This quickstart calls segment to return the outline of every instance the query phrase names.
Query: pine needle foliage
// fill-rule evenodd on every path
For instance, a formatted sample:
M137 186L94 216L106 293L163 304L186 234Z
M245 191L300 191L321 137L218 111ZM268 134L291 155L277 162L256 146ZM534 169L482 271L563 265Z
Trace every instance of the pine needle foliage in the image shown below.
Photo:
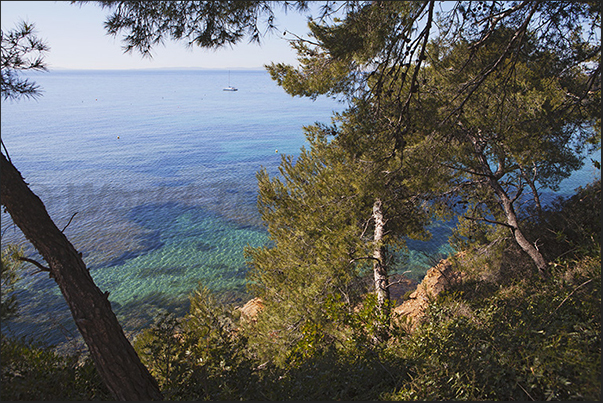
M37 37L34 25L26 22L19 22L15 28L7 31L2 30L0 35L1 41L1 73L0 88L3 100L16 100L22 97L33 98L40 96L40 87L34 82L27 78L23 78L21 75L23 71L46 71L46 65L44 61L45 52L49 51L48 45L42 40Z
M1 284L0 290L1 294L0 309L0 319L5 320L17 316L18 308L18 302L15 293L23 266L23 262L19 258L23 256L23 250L15 245L3 245L0 264Z

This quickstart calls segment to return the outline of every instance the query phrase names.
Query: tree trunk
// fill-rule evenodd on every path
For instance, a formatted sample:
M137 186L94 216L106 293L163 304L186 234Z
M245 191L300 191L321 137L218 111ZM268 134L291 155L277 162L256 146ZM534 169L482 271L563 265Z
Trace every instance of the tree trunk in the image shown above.
M480 165L481 174L486 177L489 185L497 196L506 218L506 224L511 230L515 240L522 250L527 253L536 265L541 276L546 277L548 274L548 264L542 255L535 246L526 239L520 228L516 213L513 206L513 202L499 182L499 180L504 174L504 159L499 159L497 172L493 172L484 153L484 143L476 136L469 133L466 133L473 145L477 159Z
M125 336L108 300L108 293L103 294L95 284L81 256L50 218L43 203L29 188L16 168L2 154L0 190L1 203L11 215L13 221L48 263L50 275L57 283L69 307L77 327L88 347L97 369L108 388L118 400L162 400L163 398L156 381L141 362L134 349Z
M533 198L538 216L540 219L542 216L542 207L538 190L535 183L537 176L537 169L535 163L532 170L534 174L530 177L524 168L520 164L519 167L522 176L530 188L532 192Z
M539 271L540 275L545 276L547 275L548 264L542 255L534 245L526 239L519 226L518 219L511 200L502 187L495 179L491 179L491 185L499 198L505 214L507 223L510 228L517 243L530 257L536 265Z
M382 244L385 224L383 216L382 203L378 198L374 203L373 208L374 232L374 239L375 247L373 253L373 267L375 288L379 308L383 309L390 297L387 268L384 262L385 252Z

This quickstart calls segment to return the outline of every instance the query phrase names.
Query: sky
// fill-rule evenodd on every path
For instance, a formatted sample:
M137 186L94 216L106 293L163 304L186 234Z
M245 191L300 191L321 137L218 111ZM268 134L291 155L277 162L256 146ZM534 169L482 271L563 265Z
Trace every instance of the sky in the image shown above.
M264 38L261 45L247 43L245 39L239 44L217 50L210 50L197 47L187 48L183 42L166 41L165 46L159 45L154 50L152 59L144 58L138 53L123 53L121 39L108 35L102 25L110 11L92 3L80 5L72 4L68 1L1 1L1 27L4 32L15 27L17 22L24 21L35 25L37 36L45 41L50 48L45 57L49 70L68 69L130 69L175 68L230 69L263 69L263 65L272 62L281 62L289 64L296 64L296 55L285 38L292 38L291 33L284 37L283 32L288 31L301 36L307 32L307 17L292 10L286 14L280 10L275 10L277 29Z

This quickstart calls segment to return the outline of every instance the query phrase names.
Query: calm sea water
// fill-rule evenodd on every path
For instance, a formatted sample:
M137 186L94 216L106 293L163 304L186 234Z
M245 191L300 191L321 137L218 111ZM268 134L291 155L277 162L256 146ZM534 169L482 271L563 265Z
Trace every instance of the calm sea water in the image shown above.
M268 238L257 211L256 172L262 167L275 174L282 154L297 154L305 141L302 127L318 121L329 123L332 112L342 110L343 106L330 99L309 100L291 97L276 85L265 71L232 71L229 82L239 89L236 93L221 90L228 84L228 71L59 71L32 76L45 90L41 99L2 103L2 138L13 162L35 193L40 196L58 227L63 228L74 217L64 232L81 253L101 291L110 291L110 300L125 330L132 333L147 325L157 314L167 311L183 314L188 308L188 295L200 282L231 300L244 299L246 266L243 254L244 246L261 246ZM77 336L69 311L55 283L43 274L32 275L30 270L24 274L18 294L21 310L17 319L1 323L4 330L16 335L36 334L53 343L60 343ZM441 222L433 228L434 238L428 242L409 242L411 276L419 280L433 259L447 255L452 250L446 241L451 229ZM2 213L2 243L23 242L23 238L6 213ZM560 192L567 195L577 186L590 182L595 174L586 168L565 182ZM27 246L28 254L35 257L35 251Z

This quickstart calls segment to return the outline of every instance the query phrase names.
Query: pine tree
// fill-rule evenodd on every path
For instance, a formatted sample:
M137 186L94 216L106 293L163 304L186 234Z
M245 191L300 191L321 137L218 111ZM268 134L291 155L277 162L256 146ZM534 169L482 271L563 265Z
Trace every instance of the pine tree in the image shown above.
M432 163L451 170L455 176L447 187L461 200L471 206L462 218L501 225L509 229L514 240L531 258L541 275L547 276L547 258L539 251L536 240L528 240L522 227L522 207L530 198L536 212L541 211L540 192L543 188L555 189L560 181L582 166L583 154L598 116L593 107L596 102L592 97L586 97L577 104L575 100L589 79L580 68L569 68L556 54L538 48L537 44L528 40L522 51L515 55L514 59L501 62L496 72L483 78L480 86L474 89L471 98L465 99L457 96L467 84L476 81L508 42L509 30L502 29L492 33L486 46L471 52L471 44L439 42L433 46L430 53L432 66L424 71L422 91L423 102L437 105L437 126L425 127L425 134L434 143Z
M79 252L73 246L51 219L41 199L35 195L11 161L5 146L0 161L2 176L0 184L0 195L2 204L14 222L47 262L48 267L28 258L21 258L35 265L55 280L69 307L77 327L88 347L99 373L114 396L122 400L161 400L162 396L156 381L141 362L133 347L127 339L108 301L108 293L103 293L95 284ZM36 36L32 25L22 23L14 30L2 34L2 99L39 96L39 89L36 84L20 77L19 73L24 69L44 70L43 53L48 49Z
M265 169L258 174L260 212L270 234L271 244L262 248L250 249L248 254L252 267L249 277L252 293L262 298L268 313L259 320L265 332L277 332L280 337L271 339L272 355L278 355L279 351L288 351L308 333L316 337L319 328L321 337L336 337L338 324L325 314L333 301L344 301L345 310L351 311L357 307L366 292L375 291L378 311L383 323L376 328L378 338L386 337L389 311L389 275L393 272L394 252L402 247L404 237L424 238L428 235L424 229L429 219L413 187L415 182L405 177L407 173L400 158L382 158L385 149L392 150L393 142L375 132L375 122L357 119L355 113L339 116L334 126L316 125L306 128L310 149L303 149L295 162L291 156L283 157L278 176L270 178ZM355 144L355 148L343 147L344 143ZM362 278L371 278L369 288Z
M410 165L422 166L427 186L423 193L442 193L471 200L473 205L486 208L484 214L467 214L469 218L502 225L510 229L515 240L534 262L541 274L545 275L547 263L532 240L527 240L522 230L516 203L528 187L538 210L540 185L555 188L559 181L581 166L584 146L600 142L600 43L593 34L600 26L600 6L594 3L549 3L525 2L515 5L493 2L456 2L447 12L435 13L435 2L377 2L352 6L344 18L332 23L310 23L311 39L294 39L293 46L298 51L300 67L275 64L267 66L273 78L291 94L314 98L323 94L341 97L353 106L362 100L372 120L380 123L379 135L395 140L393 153L382 153L382 159L396 154ZM422 149L413 138L419 131L426 140ZM453 180L455 176L472 175L472 180ZM549 22L539 25L534 22L539 18ZM432 37L437 26L439 37ZM448 187L443 178L452 180Z

